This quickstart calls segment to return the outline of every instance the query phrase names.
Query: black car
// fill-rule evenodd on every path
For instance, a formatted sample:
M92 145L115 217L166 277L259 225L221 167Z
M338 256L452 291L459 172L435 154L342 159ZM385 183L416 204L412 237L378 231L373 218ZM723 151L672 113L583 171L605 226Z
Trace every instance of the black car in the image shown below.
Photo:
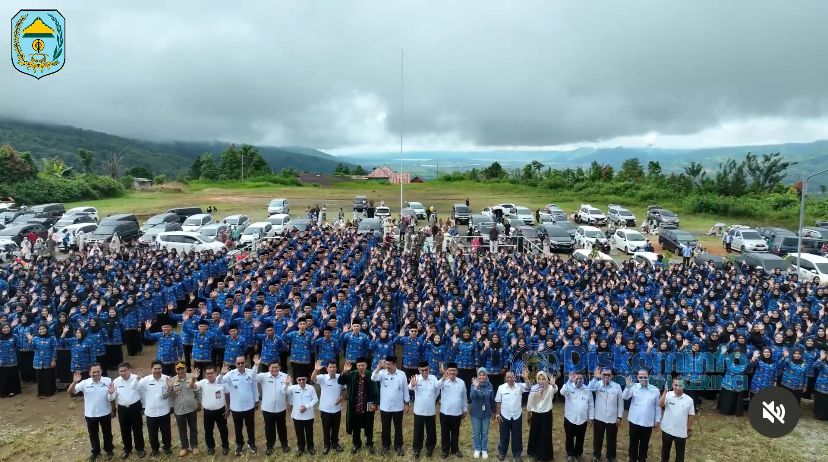
M77 214L73 215L63 216L54 223L55 228L59 229L73 224L88 223L96 223L95 219L91 216L87 214Z
M743 256L745 261L751 270L755 270L760 267L766 272L770 273L779 268L783 273L788 271L792 265L780 256L763 252L746 252Z
M536 228L541 238L547 241L551 251L571 252L574 248L574 241L568 231L562 227L551 223L543 223Z
M673 212L667 209L665 209L659 206L650 206L647 211L647 219L651 222L661 227L665 225L671 225L678 227L680 221L677 215Z
M368 200L366 196L360 196L355 196L353 203L353 210L359 212L363 212L368 206Z
M768 248L771 253L778 256L783 256L797 251L799 238L796 236L780 235L782 236L776 236L768 240ZM810 239L803 239L803 246L805 246L805 241Z
M87 243L92 243L105 244L111 241L112 237L117 234L122 243L133 239L137 239L141 233L136 223L132 221L119 221L115 220L109 221L104 220L100 225L95 232L87 237Z
M151 228L155 227L162 224L171 223L181 223L181 215L175 213L167 212L150 217L140 228L141 232L145 232Z
M30 210L36 213L43 213L47 214L56 218L60 218L66 212L63 203L50 203L48 204L43 204L32 206Z
M12 225L0 231L0 240L5 239L13 240L16 244L20 245L30 232L34 231L38 236L45 239L47 236L47 228L41 224L37 223L25 223L27 224Z
M676 254L680 254L684 245L689 244L694 247L699 244L698 240L689 232L675 228L660 229L658 241L663 250L668 250Z

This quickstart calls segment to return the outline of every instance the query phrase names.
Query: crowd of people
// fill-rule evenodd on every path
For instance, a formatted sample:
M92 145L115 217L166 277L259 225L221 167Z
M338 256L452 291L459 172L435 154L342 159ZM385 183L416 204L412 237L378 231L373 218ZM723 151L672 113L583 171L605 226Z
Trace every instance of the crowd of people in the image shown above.
M616 267L605 261L580 262L561 255L523 253L509 248L471 253L443 245L412 245L357 232L353 226L319 226L319 221L304 231L292 231L282 239L264 241L241 261L224 252L184 254L131 245L31 258L0 269L0 395L7 398L21 393L21 382L37 383L37 396L52 396L61 385L83 395L93 457L113 455L110 417L117 414L125 457L144 454L144 419L152 454L171 453L170 415L176 416L182 456L199 450L196 413L200 410L207 453L230 452L227 419L232 416L236 454L257 452L254 418L261 409L267 453L289 449L286 419L292 417L298 454L316 454L312 424L318 409L323 429L323 453L344 451L338 437L342 410L355 454L364 446L373 453L374 412L380 410L381 454L405 452L402 422L410 408L414 415L413 454L436 450L436 420L439 415L441 456L462 455L458 437L463 417L471 418L474 457L488 458L489 422L499 423L498 458L523 456L523 414L531 418L526 454L540 461L553 459L552 402L563 400L566 458L582 460L587 427L593 428L592 458L615 459L617 430L625 415L629 425L629 461L646 461L651 432L661 424L662 451L674 448L680 461L701 400L711 400L720 413L741 415L750 396L775 384L788 389L799 399L814 399L814 417L828 420L827 290L793 275L688 261L651 267L629 260ZM131 358L155 343L155 360L147 376L131 367ZM444 221L426 229L434 241L455 227ZM420 243L426 230L409 230ZM214 427L219 429L220 446L214 440Z

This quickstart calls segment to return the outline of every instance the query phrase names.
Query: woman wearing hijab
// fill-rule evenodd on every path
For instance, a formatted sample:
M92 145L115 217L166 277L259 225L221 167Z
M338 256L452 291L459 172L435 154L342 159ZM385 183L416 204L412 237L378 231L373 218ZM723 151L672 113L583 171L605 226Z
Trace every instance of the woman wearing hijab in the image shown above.
M814 388L814 418L818 420L828 420L828 351L822 350L818 359L814 364L814 369L816 373L816 378Z
M100 322L97 318L90 318L86 327L87 336L86 341L91 349L96 362L102 364L105 362L106 346L105 348L106 330L103 329Z
M530 389L527 405L527 409L530 426L527 450L528 455L538 461L550 461L554 459L553 441L552 437L553 429L553 421L552 410L554 398L558 388L553 379L549 377L545 371L539 371L536 376L537 384Z
M453 339L452 356L458 367L458 377L465 383L471 383L476 374L478 343L474 340L468 327L464 327L461 332L460 338Z
M0 397L10 397L21 393L21 386L19 369L18 364L18 343L17 338L13 335L11 327L8 323L4 323L0 329Z
M757 350L753 353L748 370L751 375L750 390L751 397L763 389L774 386L776 380L777 370L777 364L773 360L771 347L766 346L761 349L761 352Z
M89 378L89 370L95 359L92 351L89 345L85 342L86 336L86 332L82 329L76 329L73 334L68 333L62 338L64 346L70 350L70 369L72 373L80 373L83 380Z
M807 372L806 375L806 389L803 394L803 398L812 399L816 378L814 365L820 354L820 350L815 347L814 337L807 337L804 342L803 357L806 363Z
M21 381L25 383L32 383L36 382L36 375L33 367L34 351L29 341L29 337L33 335L35 326L31 319L31 315L23 312L19 317L19 321L18 325L14 327L14 334L17 339L18 349L19 355L18 359Z
M721 349L722 353L719 357L718 362L724 365L724 374L721 381L721 387L716 408L722 415L731 415L742 416L744 408L744 397L747 386L747 377L745 374L748 364L747 348L745 344L733 343L729 350L729 354L727 354L726 346L722 345Z
M371 370L376 369L379 361L389 356L393 356L394 354L395 343L388 334L388 329L384 328L380 328L379 336L370 342L369 351L371 352L372 360Z
M56 392L56 378L55 374L56 362L57 339L49 333L48 327L44 324L37 326L37 336L28 335L28 340L34 351L33 366L37 376L38 397L44 397L53 396Z
M807 384L806 380L807 364L804 359L800 348L796 348L790 356L786 349L783 354L784 358L779 365L779 385L793 393L797 400L797 402L801 402L802 393L805 391Z
M483 367L478 369L476 378L472 380L471 384L469 412L471 417L471 421L473 438L474 458L482 457L488 459L488 445L489 425L495 405L493 384L488 380L488 371Z
M70 368L71 353L69 349L62 340L64 336L68 334L71 330L67 314L63 312L59 312L57 321L55 321L51 328L52 333L58 338L58 344L56 362L56 375L58 383L68 384L72 382L72 372Z
M115 308L108 309L108 315L104 323L104 327L106 332L105 337L105 362L102 364L105 372L108 370L117 370L119 364L123 362L123 323Z

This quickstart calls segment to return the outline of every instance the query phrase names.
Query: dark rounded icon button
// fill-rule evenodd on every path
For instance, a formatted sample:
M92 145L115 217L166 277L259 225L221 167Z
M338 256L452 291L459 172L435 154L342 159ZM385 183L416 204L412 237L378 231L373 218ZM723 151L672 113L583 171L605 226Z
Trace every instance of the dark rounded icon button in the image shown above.
M778 438L789 434L796 426L801 416L800 406L795 397L789 390L781 387L772 387L763 390L756 394L750 401L748 412L749 421L756 431L769 438Z

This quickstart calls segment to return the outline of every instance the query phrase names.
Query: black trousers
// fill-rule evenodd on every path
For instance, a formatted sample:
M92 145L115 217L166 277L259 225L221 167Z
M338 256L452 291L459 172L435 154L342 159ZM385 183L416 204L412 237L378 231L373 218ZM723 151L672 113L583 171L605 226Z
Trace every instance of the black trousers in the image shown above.
M686 442L686 438L679 438L662 431L662 439L661 462L669 462L670 454L673 443L675 442L676 452L675 462L684 462Z
M606 458L616 458L617 435L618 427L617 423L606 423L597 419L594 420L593 435L593 456L599 458L601 457L603 443L605 434L607 439L606 452Z
M214 348L212 351L213 364L219 367L223 364L223 361L225 348Z
M141 408L141 401L139 400L129 406L124 406L118 405L117 415L121 432L122 445L125 452L132 452L133 448L138 451L144 451L144 443L143 426Z
M162 374L166 375L169 377L173 377L176 375L175 372L175 363L162 363Z
M99 428L103 438L103 448L106 453L112 453L114 448L112 439L111 419L111 415L107 414L106 416L100 417L86 417L87 428L92 451L92 454L100 455L101 451Z
M629 425L629 448L628 452L630 462L644 462L647 458L650 440L652 432L652 427L646 427L637 425L630 422Z
M288 445L286 419L286 411L282 411L277 413L273 413L266 411L262 411L264 423L264 428L267 448L271 449L275 446L277 432L282 447L287 449Z
M159 451L159 442L158 433L161 432L161 446L165 451L170 450L171 444L171 432L170 413L159 417L146 417L150 446L153 451Z
M461 424L462 416L451 416L440 413L441 435L441 449L443 454L459 453L459 433Z
M53 396L56 392L56 372L55 368L49 367L51 368L35 369L37 381L37 396Z
M366 445L369 447L373 447L374 419L374 412L366 412L361 414L354 412L351 417L352 435L352 439L353 447L358 448L362 446L361 436L360 433L363 432L366 438Z
M307 420L303 420L293 419L294 426L297 442L298 450L301 451L314 449L313 426L313 419Z
M205 442L208 449L215 449L215 442L213 432L214 425L218 427L220 437L222 444L222 448L229 448L228 428L226 419L224 415L225 411L224 407L216 410L212 410L204 409L203 421L205 437Z
M184 362L186 366L186 370L188 373L191 372L191 357L193 348L193 344L184 344L183 346L184 358Z
M127 352L128 356L134 356L140 353L142 345L141 342L141 333L140 329L128 329L124 331L124 340L127 348Z
M325 448L332 448L339 445L339 431L341 419L341 412L329 413L320 411L323 433L323 444Z
M425 432L425 447L428 452L433 451L436 446L436 416L422 416L414 414L413 444L413 449L415 453L421 451L423 447L423 438Z
M380 411L381 419L381 444L384 449L390 449L391 443L391 426L393 421L394 431L394 449L400 449L403 445L403 431L402 427L403 411L392 412Z
M247 443L252 446L255 446L255 440L254 409L252 409L245 411L231 411L235 432L236 446L239 447L243 446L244 442L244 437L242 427L246 427L247 433Z
M580 456L583 454L584 440L587 426L587 422L577 425L564 418L565 442L565 448L568 456Z

